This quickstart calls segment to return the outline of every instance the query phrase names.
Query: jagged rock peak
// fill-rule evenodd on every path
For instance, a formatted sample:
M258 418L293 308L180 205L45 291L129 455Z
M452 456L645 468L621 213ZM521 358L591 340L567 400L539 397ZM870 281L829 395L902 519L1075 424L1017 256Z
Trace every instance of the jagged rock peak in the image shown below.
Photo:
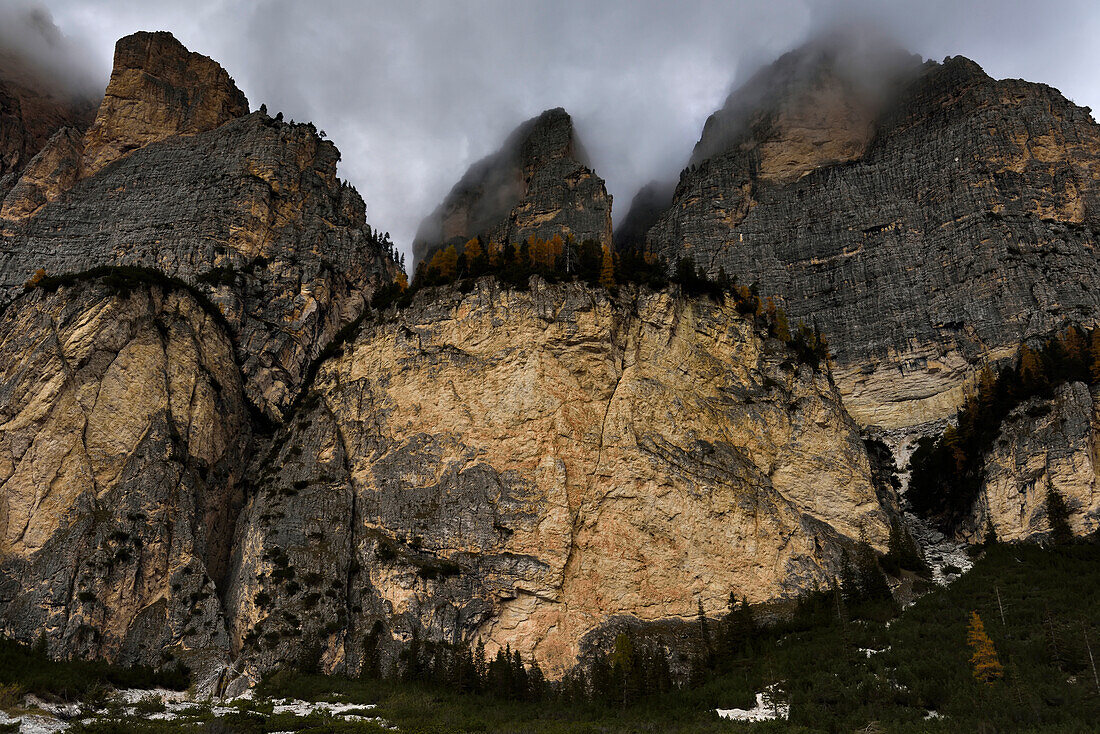
M538 116L524 123L512 133L501 152L516 154L524 167L534 165L554 158L565 157L572 158L587 165L587 157L576 138L571 116L562 107L547 110Z
M760 177L781 181L794 180L817 167L860 157L871 137L874 120L905 79L913 77L921 68L921 57L910 54L888 38L865 29L848 29L823 34L761 69L729 95L723 107L708 118L701 137L694 150L690 163L697 164L714 156L733 151L758 150Z
M432 215L422 222L413 245L414 254L418 262L439 246L463 242L478 235L500 242L524 240L531 235L548 238L554 234L573 234L578 241L592 238L610 246L611 234L610 210L611 200L602 181L589 168L587 155L577 137L570 115L563 108L553 108L521 124L509 135L501 149L471 166Z
M132 150L174 135L197 133L213 129L230 120L248 113L248 101L225 70L211 58L188 50L169 31L147 32L142 31L122 38L116 44L112 74L94 123L86 135L84 158L85 175L89 175Z

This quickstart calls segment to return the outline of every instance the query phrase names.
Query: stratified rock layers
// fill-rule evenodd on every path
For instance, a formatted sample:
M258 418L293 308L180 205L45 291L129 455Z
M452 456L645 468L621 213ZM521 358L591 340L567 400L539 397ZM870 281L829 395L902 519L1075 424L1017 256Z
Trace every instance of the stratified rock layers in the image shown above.
M254 670L268 669L297 649L317 645L326 669L358 669L364 636L379 619L400 640L421 627L436 640L485 640L490 651L507 644L556 673L575 662L582 638L618 614L649 620L692 617L700 600L710 614L723 611L731 591L755 601L791 595L835 577L844 550L861 537L882 548L888 520L875 495L866 450L827 376L795 363L777 342L766 342L731 306L627 289L615 299L582 285L536 286L529 292L500 290L492 280L482 280L472 293L445 292L365 328L339 357L323 365L298 414L255 469L257 490L240 521L228 606L235 643Z
M85 179L26 221L10 224L5 251L0 251L0 286L11 296L41 267L49 274L72 273L103 265L136 265L154 268L202 288L225 313L241 351L249 398L272 416L277 418L293 399L308 364L341 327L362 312L375 284L392 279L396 267L366 226L363 199L336 178L337 149L305 125L287 125L257 112L200 135L171 138L137 150L95 175Z
M83 166L85 175L91 175L131 151L172 136L208 131L249 112L247 99L222 67L210 58L189 51L168 32L138 32L122 38L116 45L111 77L94 123L86 133Z
M873 133L843 156L827 154L791 169L781 151L791 128L770 118L754 130L754 144L715 152L683 172L672 207L649 232L646 246L673 261L686 254L715 275L720 268L744 282L757 282L762 295L777 294L792 317L818 326L830 340L836 380L850 413L862 424L897 430L950 416L961 402L963 386L977 364L1011 354L1024 338L1045 334L1068 322L1094 323L1100 313L1100 267L1095 256L1100 168L1100 130L1087 113L1047 86L1014 80L994 81L971 61L957 57L929 67L898 93L873 123ZM834 122L844 130L847 118L842 114Z

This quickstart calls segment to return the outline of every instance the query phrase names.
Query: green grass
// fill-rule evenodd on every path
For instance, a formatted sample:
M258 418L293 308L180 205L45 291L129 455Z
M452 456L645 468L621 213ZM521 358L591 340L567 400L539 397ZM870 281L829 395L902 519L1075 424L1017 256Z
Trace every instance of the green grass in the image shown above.
M17 687L24 693L30 693L46 700L79 701L100 697L106 687L131 688L158 686L178 690L186 689L189 683L187 670L174 668L157 672L147 667L128 668L112 665L102 661L52 661L45 654L33 648L10 640L0 639L0 685Z

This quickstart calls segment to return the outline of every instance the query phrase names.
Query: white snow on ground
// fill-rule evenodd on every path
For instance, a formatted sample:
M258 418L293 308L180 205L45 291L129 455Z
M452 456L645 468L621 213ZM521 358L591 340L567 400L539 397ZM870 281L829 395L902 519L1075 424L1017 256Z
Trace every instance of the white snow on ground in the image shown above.
M719 716L726 719L741 721L758 722L778 719L785 720L789 717L789 704L771 700L774 693L774 686L770 686L765 691L756 694L756 706L751 709L716 709Z
M28 714L12 717L0 711L0 724L7 724L19 722L20 726L19 730L20 734L50 734L63 731L69 727L69 723L51 716Z
M189 694L185 691L176 691L159 688L155 689L123 689L116 691L115 696L123 703L132 705L152 697L158 699L165 704L181 702L190 702Z
M115 692L114 701L124 705L123 713L128 717L138 717L150 720L171 721L187 715L197 708L205 710L207 705L214 716L220 717L239 711L237 706L220 704L192 699L187 693L162 689L126 689ZM104 715L108 709L92 711L82 710L78 704L50 704L28 695L24 701L26 708L35 708L35 712L12 717L0 710L0 724L20 722L20 734L51 734L67 731L78 716L85 715ZM362 712L377 708L374 704L315 702L286 699L273 699L273 714L292 714L303 718L315 712L324 712L346 721L371 722L388 729L397 729L381 718L349 713L353 711ZM138 713L139 705L147 702L158 703L164 706L164 711ZM231 700L253 701L252 695Z
M868 659L873 655L878 654L885 652L891 648L888 645L886 648L879 650L867 648L857 648L862 654L863 652Z

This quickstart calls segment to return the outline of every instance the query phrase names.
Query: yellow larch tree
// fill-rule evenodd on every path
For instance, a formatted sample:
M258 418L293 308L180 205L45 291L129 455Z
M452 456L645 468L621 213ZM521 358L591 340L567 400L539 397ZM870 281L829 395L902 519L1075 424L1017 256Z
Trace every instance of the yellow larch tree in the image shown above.
M614 266L613 257L608 246L602 247L602 259L599 280L600 285L606 288L613 288L616 284L614 276Z
M972 652L970 662L973 674L977 680L990 684L1004 676L1004 669L999 659L993 643L985 630L983 621L976 611L972 611L968 631L968 644Z

